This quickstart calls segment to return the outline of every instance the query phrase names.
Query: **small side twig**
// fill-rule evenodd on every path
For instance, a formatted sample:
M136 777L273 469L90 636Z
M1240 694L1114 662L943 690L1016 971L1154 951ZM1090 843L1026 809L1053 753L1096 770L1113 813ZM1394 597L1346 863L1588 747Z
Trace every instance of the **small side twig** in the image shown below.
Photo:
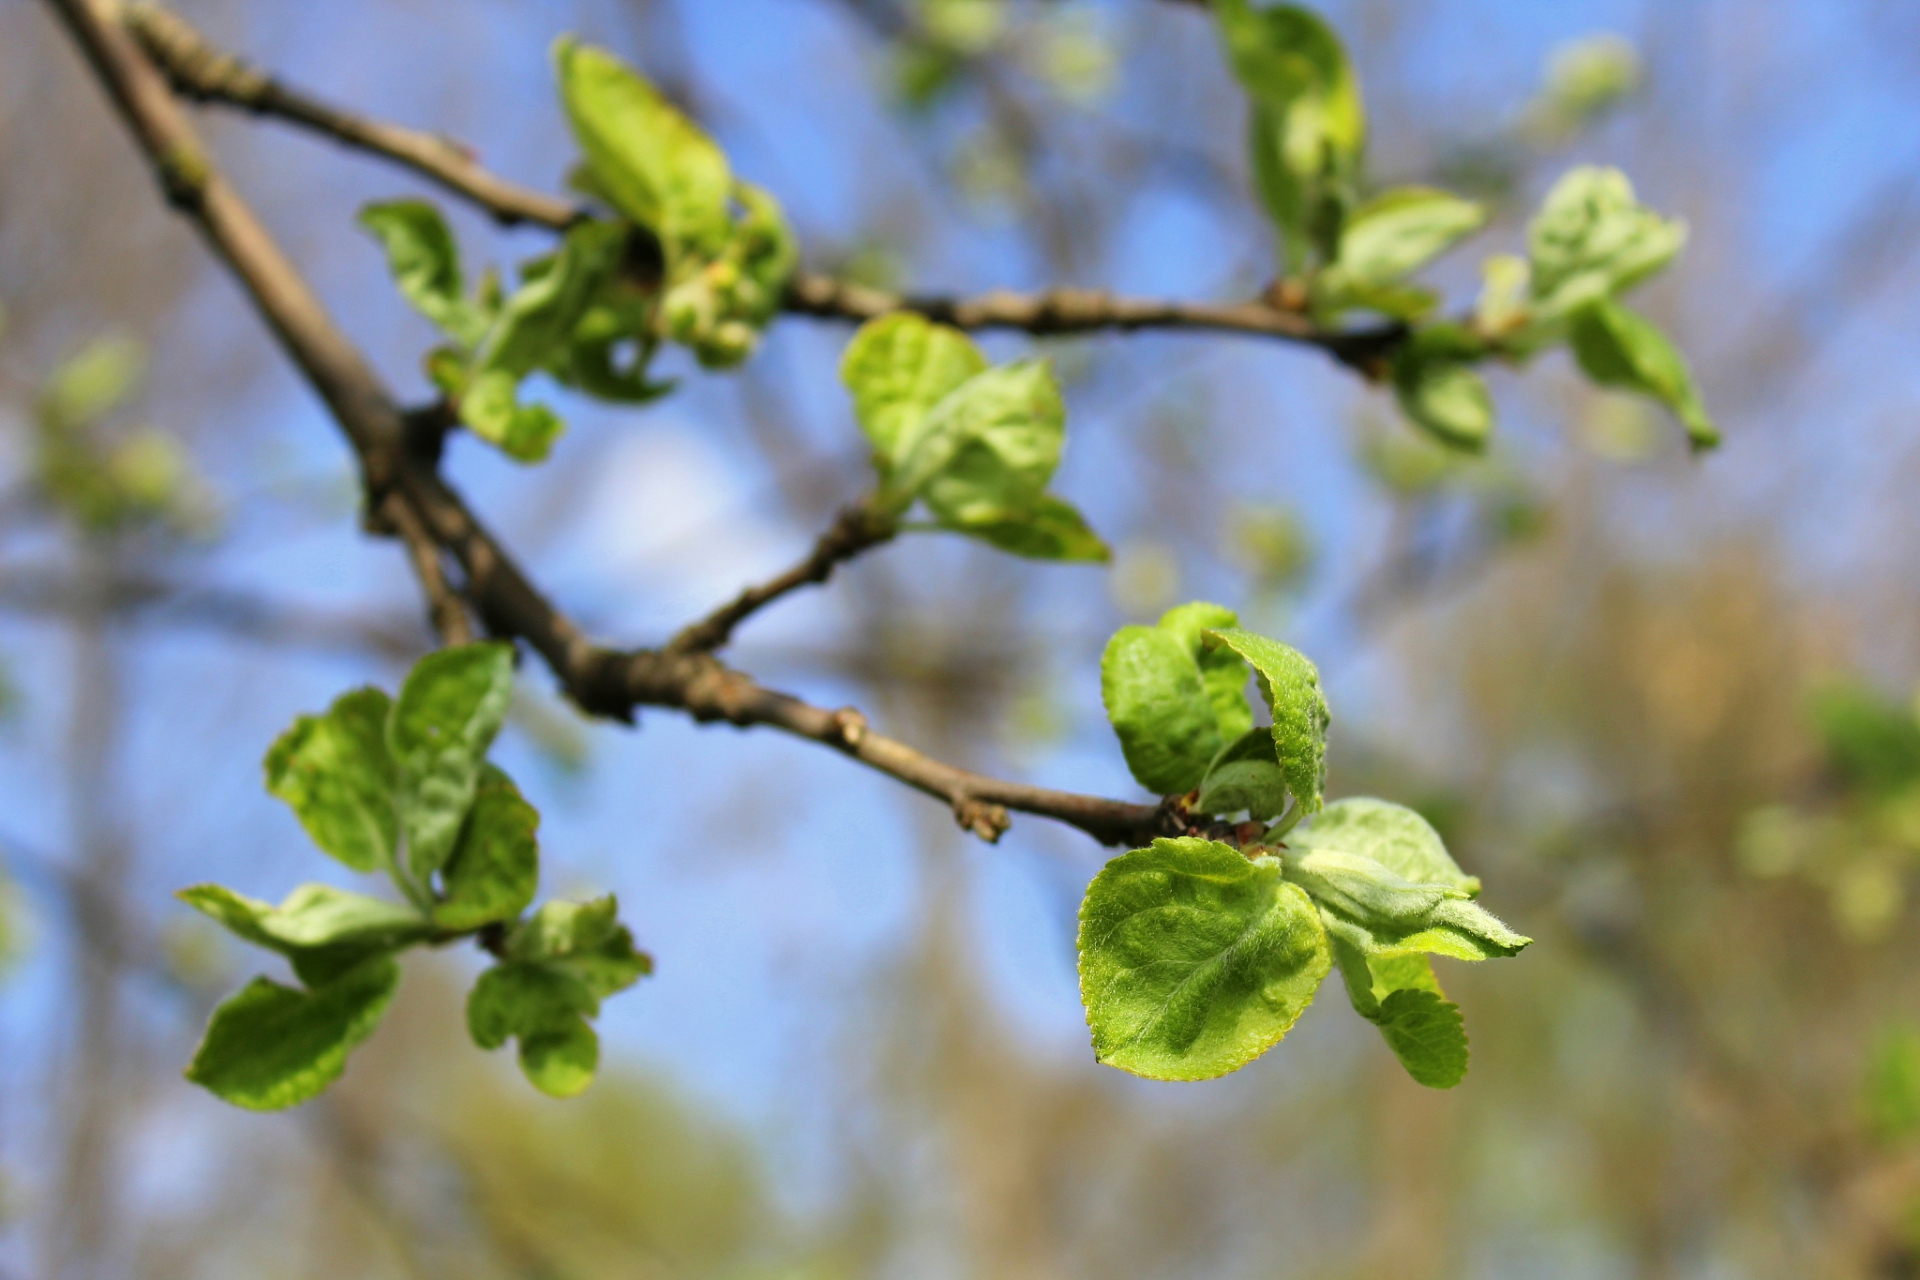
M819 536L808 556L768 582L745 588L733 601L680 631L667 646L670 652L711 652L725 646L736 626L758 610L805 585L825 583L838 565L896 536L897 522L863 503L842 508L829 528Z
M471 643L475 638L473 626L461 595L447 578L440 550L407 500L396 490L381 503L380 513L385 523L391 526L405 544L410 562L427 602L429 623L444 645L455 646Z
M499 177L479 165L468 148L443 136L412 129L346 111L288 87L238 57L215 46L181 16L151 0L138 0L122 9L122 23L167 76L175 91L196 101L228 105L302 125L351 146L395 160L484 207L502 224L528 222L562 230L583 215L573 203Z

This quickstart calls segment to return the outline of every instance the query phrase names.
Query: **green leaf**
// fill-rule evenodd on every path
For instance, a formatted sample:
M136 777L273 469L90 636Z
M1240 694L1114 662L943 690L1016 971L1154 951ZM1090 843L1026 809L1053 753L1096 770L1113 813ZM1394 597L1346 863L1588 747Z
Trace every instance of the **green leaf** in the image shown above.
M1252 861L1222 843L1187 838L1162 840L1114 859L1090 883L1080 914L1078 971L1097 1060L1152 1079L1203 1080L1235 1070L1278 1042L1307 1006L1331 964L1328 942L1311 903L1297 887L1283 881L1278 862L1264 857Z
M856 333L843 354L839 377L854 396L856 418L888 470L902 461L900 441L914 432L933 406L961 384L988 368L985 356L965 333L909 312L894 312L865 323Z
M571 1022L554 1026L520 1038L519 1057L523 1072L534 1086L553 1098L575 1097L590 1086L597 1070L599 1043L594 1029L583 1020L576 1019Z
M726 155L696 126L672 106L644 78L605 51L562 36L553 47L562 100L572 128L590 167L593 187L623 215L658 234L673 249L686 244L711 253L723 245L732 227L728 204L733 184Z
M410 673L393 708L387 728L387 745L397 770L396 803L405 843L405 869L421 886L448 860L474 797L483 758L503 723L511 692L512 648L506 643L490 642L443 649L420 660Z
M228 928L244 940L290 955L309 950L342 946L374 950L391 950L421 940L432 932L431 923L414 907L311 882L298 887L277 907L213 884L196 885L180 891L176 896Z
M348 1054L372 1033L391 1000L399 979L399 966L388 956L367 960L308 990L297 990L260 977L216 1008L205 1036L185 1076L229 1102L252 1110L276 1110L294 1106L319 1094L342 1073Z
M447 930L466 931L494 921L515 919L530 904L537 886L538 860L536 834L540 814L523 799L508 775L488 764L483 772L458 842L442 873L445 898L432 909L435 922Z
M1197 661L1175 633L1159 627L1127 626L1114 633L1102 658L1102 698L1131 773L1146 789L1162 795L1185 793L1198 785L1224 740Z
M1266 821L1279 816L1286 808L1288 790L1285 776L1279 767L1272 731L1266 727L1251 729L1221 751L1209 767L1202 782L1196 808L1203 813L1222 815L1247 810L1254 820Z
M630 932L615 920L616 904L612 894L588 903L553 902L545 904L509 938L508 951L513 958L555 965L584 984L600 1000L630 986L653 971L651 957L635 948Z
M393 799L394 769L385 743L385 725L391 704L386 694L375 688L361 688L340 696L323 716L302 716L272 745L264 761L267 790L292 808L309 835L324 852L357 871L371 872L391 865L399 833Z
M1464 1078L1469 1060L1468 1044L1458 1007L1446 1000L1425 954L1372 958L1335 938L1333 953L1354 1008L1360 1015L1379 1026L1384 1039L1417 1083L1434 1088L1452 1088Z
M1053 495L1042 493L1029 511L1003 518L946 525L954 531L975 537L1010 553L1036 559L1072 562L1106 562L1111 551L1071 505Z
M902 464L888 484L901 497L923 496L939 518L956 523L990 520L1032 508L1058 465L1064 440L1064 405L1050 367L1042 360L1026 360L978 373L940 399L918 422L910 425L897 441Z
M516 381L550 362L564 348L614 272L626 247L627 228L615 222L585 221L570 228L558 253L523 266L521 284L504 302L496 319L476 347L470 369L475 377L501 371Z
M147 359L145 348L138 342L124 337L109 337L92 341L77 355L63 362L49 379L38 398L37 409L44 427L51 432L62 433L91 425L123 403L137 389L144 375Z
M1356 282L1386 284L1418 269L1462 237L1478 229L1485 222L1486 210L1479 204L1433 188L1407 187L1385 191L1359 206L1348 218L1341 240L1337 268Z
M597 1014L600 1003L582 982L558 969L540 964L505 962L482 972L468 996L467 1015L469 1033L477 1046L488 1051L499 1047L512 1037L536 1033L545 1028Z
M487 319L465 296L457 244L437 208L423 199L367 204L360 212L358 222L381 242L387 255L389 270L403 297L423 316L464 346L474 346L486 329Z
M1580 366L1597 385L1626 389L1649 396L1670 408L1685 427L1691 446L1698 451L1719 445L1720 435L1710 418L1683 357L1656 325L1609 297L1579 308L1570 316L1569 341Z
M1584 165L1567 173L1550 190L1528 231L1535 312L1549 318L1564 316L1585 305L1622 292L1665 266L1683 247L1687 232L1683 220L1665 218L1638 203L1630 181L1616 169Z
M1229 741L1240 737L1252 727L1252 712L1246 697L1248 674L1245 662L1233 651L1207 642L1204 635L1207 630L1238 626L1238 616L1233 610L1208 602L1191 602L1168 609L1155 625L1173 634L1196 660L1222 740Z
M598 1040L586 1019L597 1015L600 1001L652 971L650 958L634 949L629 932L615 921L615 900L610 896L588 903L549 902L513 932L506 945L509 959L482 974L470 995L467 1008L470 1033L478 1046L490 1050L517 1036L522 1069L537 1088L559 1098L575 1095L590 1084L597 1062Z
M1326 738L1331 719L1315 664L1289 645L1237 628L1223 628L1207 632L1253 666L1273 716L1272 735L1280 767L1301 814L1314 814L1322 808L1326 769Z
M1468 1067L1469 1048L1459 1007L1433 991L1396 990L1382 1002L1378 1024L1387 1042L1415 1082L1431 1088L1453 1088L1463 1080Z
M1343 214L1365 140L1365 117L1358 86L1337 35L1315 13L1296 5L1276 5L1255 11L1245 0L1223 0L1215 5L1232 68L1253 100L1249 130L1252 167L1259 192L1284 241L1288 270L1298 275L1306 269L1309 250L1317 245L1328 260L1335 256Z
M1351 797L1331 803L1303 830L1293 832L1288 841L1295 849L1333 849L1369 857L1409 882L1443 885L1476 897L1482 887L1478 878L1464 874L1447 851L1438 833L1424 817L1407 807L1371 797Z
M564 422L548 407L540 403L522 404L518 399L518 380L505 370L493 370L477 374L458 397L459 420L481 439L490 442L514 459L528 463L543 460L564 428Z
M1872 1130L1881 1143L1891 1145L1907 1141L1920 1131L1920 1031L1910 1025L1895 1023L1881 1028L1869 1060L1865 1086L1866 1111Z
M1372 958L1431 952L1469 961L1515 955L1532 941L1516 933L1469 899L1465 891L1438 884L1419 884L1402 878L1372 858L1339 850L1310 848L1303 852L1289 849L1283 856L1286 878L1305 889L1319 909L1327 933Z
M1494 423L1494 408L1486 384L1468 363L1482 353L1456 325L1436 324L1417 331L1395 356L1391 379L1399 406L1410 420L1450 446L1476 452L1484 448Z

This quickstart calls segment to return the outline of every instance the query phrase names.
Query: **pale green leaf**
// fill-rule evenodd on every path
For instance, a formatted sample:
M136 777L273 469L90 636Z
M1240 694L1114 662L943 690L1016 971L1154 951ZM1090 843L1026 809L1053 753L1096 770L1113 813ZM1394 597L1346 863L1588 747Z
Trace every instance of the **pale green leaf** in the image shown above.
M1494 406L1485 382L1470 366L1455 338L1455 326L1435 325L1420 331L1396 354L1392 370L1392 385L1399 405L1410 420L1450 446L1476 452L1484 448L1493 428Z
M597 1033L585 1020L576 1019L520 1037L519 1058L524 1074L533 1085L547 1095L557 1098L575 1097L590 1086L597 1070L599 1047Z
M1161 795L1185 793L1200 784L1208 766L1225 742L1194 655L1174 632L1157 627L1128 626L1117 631L1107 645L1102 658L1102 698L1131 773L1147 789Z
M325 852L357 871L372 871L391 865L399 833L392 795L394 772L383 735L391 701L379 689L363 688L344 693L323 716L302 716L273 744L264 761L267 791L289 804L312 839Z
M1244 0L1223 0L1215 6L1232 68L1252 99L1248 141L1256 186L1283 239L1289 271L1304 272L1309 249L1316 245L1331 259L1365 138L1365 116L1358 85L1336 34L1314 12L1296 5L1277 5L1255 10Z
M1110 550L1074 507L1053 495L1042 493L1028 510L998 518L946 525L951 529L982 540L1005 551L1030 558L1068 562L1104 562L1110 558Z
M1339 163L1352 164L1364 144L1366 121L1358 84L1336 32L1312 10L1288 3L1255 9L1244 0L1220 0L1215 5L1233 71L1251 97L1276 109L1304 111L1314 115L1312 139L1288 140L1299 151L1301 167L1321 161L1315 153L1323 147L1330 149Z
M617 902L611 894L587 903L553 902L542 905L508 940L508 950L513 959L556 966L582 983L599 999L625 989L653 971L651 957L635 948L630 932L616 921Z
M1679 219L1667 219L1638 203L1630 181L1616 169L1582 165L1563 176L1549 192L1528 231L1535 311L1546 317L1559 317L1596 300L1622 292L1666 265L1684 245L1687 226Z
M1326 767L1326 739L1331 717L1314 663L1289 645L1237 628L1224 628L1208 632L1254 667L1273 716L1272 735L1280 767L1301 814L1312 814L1322 809Z
M1027 360L977 373L941 398L919 421L905 426L897 444L901 464L888 487L903 498L923 495L941 518L958 523L1031 508L1058 465L1064 440L1064 405L1051 370L1043 360Z
M466 298L457 245L438 209L428 201L413 199L365 205L360 212L358 222L381 242L387 257L389 270L404 299L429 321L467 348L477 344L485 330L488 318Z
M1238 626L1238 615L1231 609L1207 602L1191 602L1168 609L1157 622L1158 628L1171 632L1196 659L1222 741L1231 741L1246 733L1252 726L1252 711L1245 694L1249 675L1244 661L1229 649L1205 641L1206 630Z
M77 354L59 365L39 395L37 406L44 427L57 434L90 425L123 403L139 386L147 365L147 352L140 342L124 337L105 337L92 342Z
M517 380L547 364L570 340L621 260L628 232L618 223L584 220L569 230L558 253L524 266L520 286L504 300L497 317L475 349L470 369L475 376L502 371Z
M205 1036L185 1075L230 1103L254 1110L275 1110L294 1106L319 1094L342 1073L348 1054L372 1033L391 1000L399 979L399 966L388 956L365 961L304 992L260 977L216 1008Z
M1285 882L1273 858L1249 859L1225 844L1190 838L1160 841L1112 860L1091 882L1080 912L1079 969L1081 990L1097 1060L1153 1079L1202 1080L1234 1071L1278 1042L1309 1003L1331 964L1328 943L1313 906L1298 888Z
M1596 384L1642 393L1669 407L1682 423L1695 450L1718 446L1721 437L1709 416L1684 358L1655 324L1608 297L1580 308L1570 317L1569 342L1581 367Z
M443 928L465 932L491 922L516 918L532 900L537 886L538 858L536 835L540 814L525 801L506 774L488 764L483 772L459 840L442 873L444 899L433 907L434 921Z
M1247 809L1252 819L1264 821L1279 816L1286 808L1288 789L1279 765L1271 729L1265 726L1249 729L1215 756L1202 782L1196 807L1199 812L1224 815Z
M1436 884L1464 891L1470 896L1480 893L1480 880L1462 872L1429 822L1413 809L1371 797L1350 797L1329 804L1304 830L1296 830L1288 839L1295 849L1333 849L1370 858L1410 882Z
M523 404L518 399L518 379L504 370L492 370L477 374L458 396L458 414L461 421L477 437L495 445L509 456L524 462L540 461L549 454L553 443L564 430L564 423L546 404Z
M734 183L725 154L639 74L605 51L562 36L553 48L562 99L570 124L591 169L593 187L624 216L658 234L674 250L685 245L709 254L723 245L731 229L729 201Z
M406 869L421 885L444 864L452 852L478 784L482 760L502 724L511 694L512 648L506 643L488 642L439 650L420 660L409 674L389 719L386 741L397 772L396 801L404 840Z
M1431 187L1407 187L1388 190L1359 205L1348 218L1341 239L1337 269L1357 282L1380 284L1394 281L1426 264L1462 237L1478 229L1485 222L1486 210L1479 204Z
M1286 878L1305 889L1320 910L1327 933L1372 958L1430 952L1469 961L1515 955L1532 941L1516 933L1469 899L1464 890L1438 884L1420 884L1402 878L1372 858L1333 849L1310 848L1303 851L1289 850L1283 855Z
M432 924L411 906L314 883L299 886L277 907L210 883L179 890L177 896L247 941L291 955L299 951L333 947L390 950L421 940L432 932Z
M965 333L908 312L893 312L866 323L855 334L842 356L840 378L854 396L856 417L880 459L891 469L900 463L899 444L943 397L988 366L985 356Z

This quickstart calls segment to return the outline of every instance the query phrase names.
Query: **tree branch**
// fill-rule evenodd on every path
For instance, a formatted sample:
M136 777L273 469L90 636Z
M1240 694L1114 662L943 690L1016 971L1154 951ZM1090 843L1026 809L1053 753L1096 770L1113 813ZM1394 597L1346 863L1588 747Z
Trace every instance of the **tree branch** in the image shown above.
M667 646L669 652L687 653L716 651L727 643L734 628L751 614L804 585L825 583L838 565L896 536L896 522L862 503L842 508L832 525L820 535L810 553L796 565L766 583L745 588L733 601L679 632Z
M1307 314L1258 299L1233 303L1201 303L1119 297L1100 290L1059 289L1030 294L999 290L972 297L897 295L802 271L791 278L781 305L788 313L857 322L904 309L966 330L1004 328L1046 335L1151 329L1219 331L1270 337L1317 347L1372 379L1383 375L1385 359L1405 340L1406 327L1396 323L1349 331L1322 330ZM153 0L140 0L124 10L124 23L182 96L285 120L407 167L481 207L502 223L533 223L561 230L589 213L574 204L492 174L474 162L472 150L445 138L346 111L289 88L210 42L182 18Z
M1177 806L1136 804L1004 781L948 765L871 730L856 710L830 711L758 684L707 653L660 650L618 651L594 645L541 594L420 452L406 448L403 410L320 305L279 247L212 164L161 74L113 18L109 0L45 0L72 34L135 137L155 165L168 200L194 223L246 290L288 354L323 397L359 457L374 512L399 494L438 545L453 555L465 571L467 597L492 634L521 638L542 655L576 704L587 712L630 721L637 706L680 709L702 723L723 720L741 727L767 725L832 748L948 804L963 826L990 841L1006 830L1009 809L1054 818L1110 844L1137 843L1182 829Z
M414 571L428 604L428 620L443 644L450 646L471 643L475 638L465 605L458 592L447 579L439 546L434 542L411 505L399 492L390 494L381 505L380 514L404 542Z

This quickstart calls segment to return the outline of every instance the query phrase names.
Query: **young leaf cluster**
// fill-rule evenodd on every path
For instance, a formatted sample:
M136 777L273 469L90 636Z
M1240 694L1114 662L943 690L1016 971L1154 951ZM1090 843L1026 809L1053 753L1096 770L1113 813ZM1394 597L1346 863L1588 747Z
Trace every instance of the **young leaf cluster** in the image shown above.
M1486 445L1495 418L1491 396L1476 366L1494 358L1516 364L1564 341L1594 384L1649 396L1674 412L1695 449L1713 447L1719 438L1684 359L1658 327L1620 301L1628 290L1668 264L1685 242L1685 226L1639 205L1628 180L1616 170L1585 165L1568 173L1553 186L1529 229L1527 258L1498 254L1485 262L1483 288L1474 312L1463 320L1435 320L1440 296L1409 278L1487 220L1481 205L1434 188L1410 186L1367 192L1364 171L1366 120L1359 85L1336 33L1310 9L1288 3L1258 9L1247 0L1221 0L1216 6L1229 65L1250 98L1250 166L1259 196L1277 231L1285 280L1279 296L1331 326L1353 311L1377 313L1412 327L1388 371L1398 403L1409 419L1449 445L1475 451Z
M535 1086L558 1097L577 1093L592 1080L598 1040L588 1023L602 999L651 971L651 962L615 920L615 900L549 903L522 918L537 891L537 812L486 755L505 715L511 691L512 651L506 644L486 643L442 650L416 663L396 699L371 686L344 693L324 714L302 716L274 743L265 760L267 791L288 804L320 849L356 872L386 875L405 900L398 902L316 883L301 885L277 907L208 883L182 890L179 897L245 940L286 956L301 986L290 987L261 976L218 1007L186 1075L227 1101L259 1111L285 1108L313 1098L339 1076L351 1051L375 1030L399 982L398 952L417 945L439 945L478 933L488 937L500 959L474 986L467 1012L474 1040L485 1049L517 1036L522 1066Z
M41 389L35 405L29 475L40 493L87 535L103 536L159 526L181 534L194 532L208 517L205 489L177 438L151 426L116 432L107 430L110 418L136 390L144 371L145 353L137 343L109 336L92 342L54 371Z
M1109 553L1075 508L1046 489L1061 459L1065 433L1065 409L1055 377L1046 361L1029 359L994 368L966 333L910 313L893 313L869 322L859 330L842 355L841 378L854 397L856 416L871 445L879 482L873 503L886 518L897 519L921 503L937 527L971 536L1018 555L1050 560L1103 561Z
M1461 872L1428 822L1407 808L1367 797L1323 802L1328 711L1313 663L1281 642L1239 629L1232 610L1195 602L1170 611L1155 627L1126 627L1112 638L1103 661L1103 697L1130 769L1145 787L1173 794L1180 813L1218 822L1245 814L1241 846L1194 836L1161 839L1112 860L1090 883L1080 912L1079 963L1082 996L1098 1060L1153 1079L1198 1080L1233 1072L1277 1043L1311 1002L1322 979L1337 966L1355 1011L1373 1023L1416 1082L1449 1088L1464 1078L1468 1053L1463 1021L1434 976L1428 954L1475 960L1516 954L1529 943L1475 903L1480 883ZM1255 728L1244 693L1249 665L1273 721Z
M796 247L776 200L759 188L732 178L724 153L639 75L603 51L563 38L554 49L562 103L586 159L574 172L575 185L607 206L612 218L582 218L567 231L559 250L522 264L510 293L490 271L469 292L453 235L435 206L417 199L374 204L361 211L361 224L384 244L391 274L405 299L449 338L427 358L427 371L469 430L522 462L544 459L564 425L549 406L520 399L521 382L536 371L597 398L624 403L645 403L671 388L648 378L649 362L664 337L686 344L706 367L729 367L750 355L796 262Z

